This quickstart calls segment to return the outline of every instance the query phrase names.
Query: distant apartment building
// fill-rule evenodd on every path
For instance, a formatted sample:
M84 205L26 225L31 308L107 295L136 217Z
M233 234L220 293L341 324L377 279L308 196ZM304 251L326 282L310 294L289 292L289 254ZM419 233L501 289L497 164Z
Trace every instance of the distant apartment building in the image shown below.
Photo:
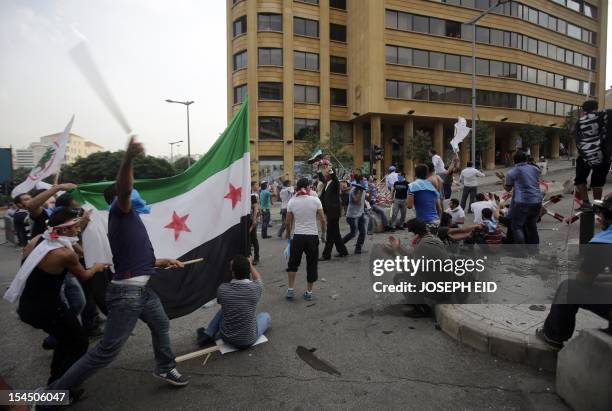
M38 142L31 143L27 149L18 149L13 151L13 165L14 169L21 168L32 168L41 160L48 147L56 141L60 137L61 133L54 134L41 137ZM93 153L104 151L103 147L93 142L89 141L78 135L71 133L69 137L65 158L64 160L66 164L72 164L80 157L86 157Z

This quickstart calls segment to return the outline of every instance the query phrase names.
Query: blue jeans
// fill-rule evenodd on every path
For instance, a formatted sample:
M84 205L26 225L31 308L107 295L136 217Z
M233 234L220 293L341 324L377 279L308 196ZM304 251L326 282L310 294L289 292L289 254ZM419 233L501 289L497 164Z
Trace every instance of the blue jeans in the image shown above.
M257 339L262 336L266 332L270 325L271 321L270 315L266 312L261 312L256 315L257 329ZM221 321L223 317L223 312L221 308L215 315L208 325L205 332L207 335L214 338L219 333ZM231 342L225 342L231 344Z
M50 385L48 389L72 389L81 385L84 381L98 370L108 365L116 358L135 327L139 318L143 320L149 327L151 331L153 347L157 365L156 372L161 373L167 372L176 367L175 358L170 346L169 329L169 320L157 295L148 287L143 287L110 283L107 288L106 299L108 314L103 337L98 344L84 355L60 378Z
M345 244L356 236L358 230L359 234L355 250L361 250L365 240L366 232L366 218L365 213L358 217L347 217L347 222L350 228L350 232L344 236L343 241Z
M85 295L82 287L77 278L71 274L67 274L64 281L64 285L63 300L68 306L70 310L74 315L78 317L84 309L86 302Z
M268 235L267 231L270 221L270 210L268 209L263 209L261 210L262 226L261 230L262 234L262 237L267 237Z
M531 204L527 203L519 203L517 202L513 204L511 212L512 214L511 227L513 238L515 244L539 244L539 237L537 229L537 220L538 222L541 207L541 203L535 203Z

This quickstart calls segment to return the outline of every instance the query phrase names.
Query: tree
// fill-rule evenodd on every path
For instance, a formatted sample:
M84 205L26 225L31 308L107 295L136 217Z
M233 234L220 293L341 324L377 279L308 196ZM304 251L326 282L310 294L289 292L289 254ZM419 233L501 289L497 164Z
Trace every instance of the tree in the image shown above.
M540 145L546 141L546 137L547 131L546 127L537 125L532 123L527 123L520 128L520 133L523 142L523 146L525 149L534 145Z
M429 161L429 157L428 152L432 145L432 139L430 133L419 129L414 134L413 138L409 139L408 144L405 144L406 158L411 159L415 162L415 164L421 163L425 163Z
M352 152L347 147L348 137L346 131L336 124L332 124L330 132L325 140L321 141L318 133L308 132L304 135L304 139L299 141L301 142L298 151L298 156L304 158L310 158L316 150L321 149L324 157L330 161L335 169L340 169L344 167L347 171L354 167L354 160ZM309 165L304 165L300 170L300 174L308 174L313 171Z
M60 177L62 182L73 182L77 184L106 181L114 181L124 155L124 151L111 152L107 151L90 154L88 157L78 159L71 165L63 165ZM167 177L174 175L174 169L168 161L151 156L140 155L134 159L134 175L136 179L160 178Z
M577 113L574 111L570 111L566 116L563 123L561 128L559 131L560 142L564 144L569 151L570 142L574 139L574 131L575 125L577 121Z
M188 167L188 160L187 162L188 156L184 156L179 158L171 165L175 168L174 169L176 174L179 174L185 171ZM191 161L191 165L192 164L196 161L192 157Z

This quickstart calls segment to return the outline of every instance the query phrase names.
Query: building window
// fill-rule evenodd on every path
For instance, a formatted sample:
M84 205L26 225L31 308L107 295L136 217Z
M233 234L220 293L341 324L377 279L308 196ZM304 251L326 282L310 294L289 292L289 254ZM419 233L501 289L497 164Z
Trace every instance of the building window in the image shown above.
M445 21L440 19L431 17L430 19L429 17L429 33L432 34L436 35L445 36L446 34L446 26Z
M315 20L306 19L298 17L294 17L294 34L299 35L313 37L319 37L319 21Z
M347 90L343 89L331 88L330 91L330 105L337 106L347 106Z
M282 14L264 13L258 13L258 30L263 31L273 31L282 32Z
M424 67L428 67L429 65L429 53L428 51L420 50L415 50L417 49L413 50L413 64L416 66Z
M319 86L294 85L294 102L298 103L317 104L319 103Z
M429 52L429 66L430 68L439 69L443 70L445 64L444 59L444 55L443 53L435 52L431 51L433 52Z
M258 82L258 96L259 100L283 100L283 84L280 82Z
M242 34L245 34L247 30L247 20L246 15L240 17L233 22L233 36L235 37Z
M345 25L330 23L330 40L334 41L345 42L346 42L347 38L347 30Z
M425 84L421 84L415 83L413 85L413 98L419 100L429 100L429 86Z
M300 69L318 71L319 69L319 54L298 51L294 51L294 65L296 69Z
M319 0L298 0L298 1L311 4L316 5L320 4L319 3Z
M276 140L283 140L283 124L282 117L258 117L259 125L258 123L259 139L262 140L267 139Z
M242 103L247 95L247 86L246 84L234 87L234 104L237 104Z
M490 74L489 67L489 60L477 58L476 61L476 74L479 75L488 75Z
M429 18L427 17L417 15L413 15L412 22L412 30L419 32L425 33L429 33Z
M451 71L460 71L460 56L456 55L447 54L445 58L445 69Z
M319 139L320 129L320 123L318 119L294 118L294 138L297 140L307 140L310 138L314 138Z
M343 74L347 74L347 59L343 57L335 56L330 56L330 72L333 73Z
M258 65L265 65L282 66L282 49L278 48L258 48Z
M346 0L330 0L330 7L333 8L344 10L346 10Z
M331 134L337 138L340 142L348 144L353 144L353 132L352 134L353 129L352 124L348 122L336 121L330 121Z
M234 71L246 68L247 66L247 52L245 49L244 51L234 54L233 59L233 67Z

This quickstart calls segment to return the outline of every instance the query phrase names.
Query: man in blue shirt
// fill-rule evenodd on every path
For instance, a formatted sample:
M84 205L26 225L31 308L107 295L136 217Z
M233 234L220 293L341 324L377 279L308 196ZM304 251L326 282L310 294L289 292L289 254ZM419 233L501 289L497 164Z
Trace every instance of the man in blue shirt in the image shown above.
M261 183L260 198L260 207L262 219L262 226L261 230L263 239L272 237L268 235L267 231L270 221L271 196L271 192L268 187L268 183L264 181Z
M406 204L408 209L415 208L416 218L427 224L439 224L439 220L442 210L438 199L440 195L438 191L431 182L427 180L429 172L428 165L420 164L415 167L415 181L409 184L408 200Z
M347 222L350 228L350 232L344 236L342 240L344 244L353 239L359 231L359 234L355 248L355 254L360 254L365 251L362 248L365 240L366 230L366 218L364 209L365 205L365 192L367 188L357 183L350 184L353 186L349 195L349 203L346 215Z
M139 318L143 320L150 328L153 340L153 346L157 367L153 375L175 386L184 386L189 383L176 369L175 357L170 346L169 329L169 320L158 296L147 284L156 267L183 267L182 263L173 259L156 259L148 234L139 214L149 212L149 208L133 188L133 159L144 151L142 144L135 141L132 136L129 143L119 170L116 183L105 190L104 195L106 200L110 205L108 227L108 233L115 271L112 282L108 286L106 296L108 315L103 337L98 344L84 355L66 371L64 375L50 385L48 389L57 390L73 389L78 387L96 371L110 364L117 356L134 329Z
M541 171L537 166L527 163L527 154L519 150L514 156L514 161L515 165L506 175L504 189L513 192L511 215L512 213L511 227L513 238L515 244L539 244L539 237L537 229L537 222L539 218L542 200L542 193L539 186Z

